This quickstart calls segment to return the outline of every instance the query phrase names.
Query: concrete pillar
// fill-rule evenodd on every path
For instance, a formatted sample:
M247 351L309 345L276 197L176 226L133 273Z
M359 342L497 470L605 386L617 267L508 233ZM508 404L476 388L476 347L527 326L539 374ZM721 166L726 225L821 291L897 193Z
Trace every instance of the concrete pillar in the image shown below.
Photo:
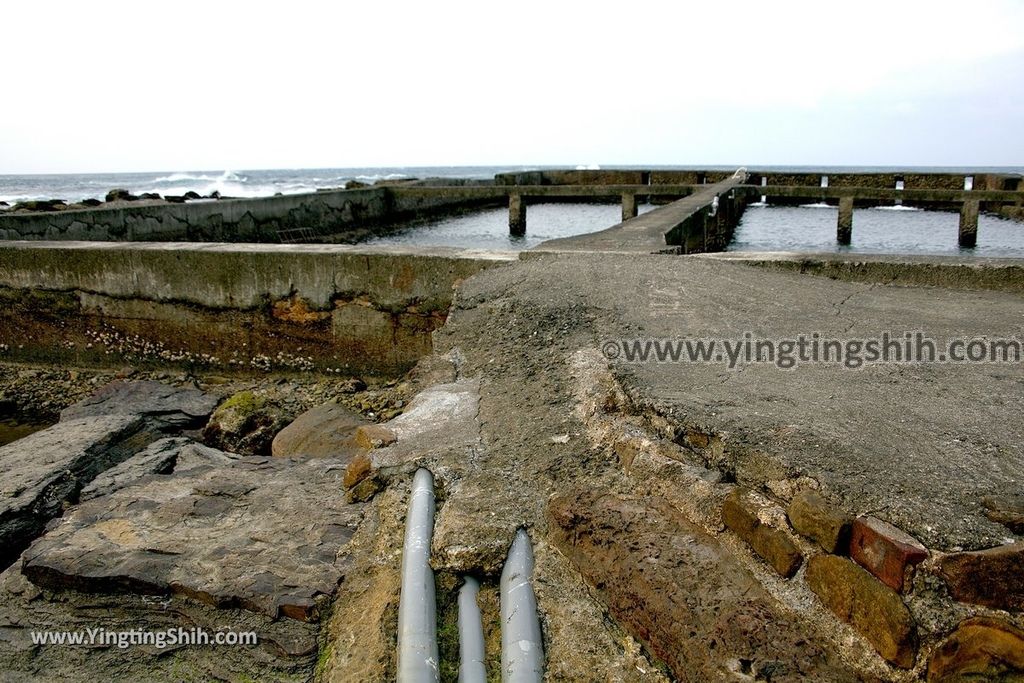
M849 245L851 242L853 222L853 216L854 202L852 197L841 197L839 201L839 205L837 229L837 240L840 245Z
M963 203L961 210L959 226L959 246L964 247L976 247L979 211L979 200L968 200Z
M517 194L510 194L509 199L509 226L511 235L521 236L526 234L526 218L527 210L526 205L521 195Z
M636 200L636 195L632 193L624 193L622 196L622 222L638 216L638 212Z

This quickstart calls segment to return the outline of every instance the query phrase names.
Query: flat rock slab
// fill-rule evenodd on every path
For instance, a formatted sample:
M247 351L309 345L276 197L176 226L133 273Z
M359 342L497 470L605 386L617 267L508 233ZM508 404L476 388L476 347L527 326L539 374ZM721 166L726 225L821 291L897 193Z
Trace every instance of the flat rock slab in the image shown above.
M145 476L156 474L169 474L174 470L178 460L178 456L183 447L193 444L190 439L183 437L170 437L158 440L145 449L100 474L90 483L82 489L78 500L85 501L112 493L131 484Z
M81 489L100 473L123 461L155 439L156 435L147 429L144 419L134 415L113 415L65 421L0 448L0 564L6 566L42 531L49 520L61 514L65 504L75 502Z
M184 681L311 681L316 663L319 625L287 619L274 620L264 615L240 609L217 609L183 597L149 598L135 595L82 593L73 591L46 592L28 581L16 566L0 573L0 681L82 681L137 681L177 683ZM116 646L39 646L32 643L31 631L81 633L103 629L106 633L164 632L181 628L188 632L199 628L210 634L220 631L257 634L257 644L249 646L172 646L161 649L152 644L131 645L123 649Z
M81 591L184 595L218 607L239 607L272 617L285 616L305 621L318 620L320 602L333 595L346 569L342 553L362 515L362 506L346 504L341 485L343 469L330 461L233 456L206 448L189 451L190 466L168 475L149 475L106 496L87 501L62 518L58 526L32 545L23 555L23 573L37 585L53 589L72 588Z
M103 387L89 397L65 409L61 414L61 421L120 414L132 414L144 416L163 426L182 429L201 427L216 407L219 399L200 390L175 387L155 381L116 381Z
M853 681L861 678L839 662L837 655L821 647L810 628L768 594L757 581L720 543L691 524L664 499L578 491L554 498L548 507L554 543L570 558L590 585L597 587L613 616L636 636L645 641L656 656L662 658L680 680L758 680L787 681L808 680Z

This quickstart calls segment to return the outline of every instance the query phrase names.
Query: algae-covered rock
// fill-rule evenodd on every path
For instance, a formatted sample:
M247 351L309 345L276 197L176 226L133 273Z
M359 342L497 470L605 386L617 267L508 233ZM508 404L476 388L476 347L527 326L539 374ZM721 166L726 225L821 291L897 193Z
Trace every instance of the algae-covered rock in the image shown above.
M235 394L225 401L215 410L203 432L203 439L206 444L215 448L245 455L270 455L272 442L277 433L289 423L292 417L279 407L272 404L266 398L251 391L245 390Z

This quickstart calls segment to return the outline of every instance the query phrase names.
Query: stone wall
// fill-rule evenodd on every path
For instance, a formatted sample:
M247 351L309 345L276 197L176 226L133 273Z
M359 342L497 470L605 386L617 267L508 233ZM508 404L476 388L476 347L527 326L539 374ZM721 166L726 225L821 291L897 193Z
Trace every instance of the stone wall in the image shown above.
M0 358L78 364L172 364L225 369L338 372L390 374L407 369L431 350L431 332L444 323L455 283L481 270L515 257L509 254L465 255L455 250L372 250L336 245L278 245L274 246L102 244L63 246L59 243L0 245Z
M428 193L400 186L383 186L363 189L321 191L316 193L247 199L231 199L173 204L121 205L117 206L42 212L0 214L0 239L131 241L159 241L286 242L302 236L289 233L306 229L311 235L330 236L352 242L373 232L373 227L391 224L411 218L457 211L504 201L505 192L488 193L480 188L444 187Z

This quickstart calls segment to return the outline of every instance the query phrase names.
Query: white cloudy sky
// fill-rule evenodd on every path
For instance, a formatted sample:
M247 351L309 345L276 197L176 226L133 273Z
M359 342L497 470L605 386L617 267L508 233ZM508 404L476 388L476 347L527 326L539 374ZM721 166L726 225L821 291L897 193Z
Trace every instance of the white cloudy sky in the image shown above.
M1024 165L1024 1L778 2L570 2L522 0L511 2L189 2L52 2L7 2L0 31L3 97L0 113L0 173L488 164L771 164Z

